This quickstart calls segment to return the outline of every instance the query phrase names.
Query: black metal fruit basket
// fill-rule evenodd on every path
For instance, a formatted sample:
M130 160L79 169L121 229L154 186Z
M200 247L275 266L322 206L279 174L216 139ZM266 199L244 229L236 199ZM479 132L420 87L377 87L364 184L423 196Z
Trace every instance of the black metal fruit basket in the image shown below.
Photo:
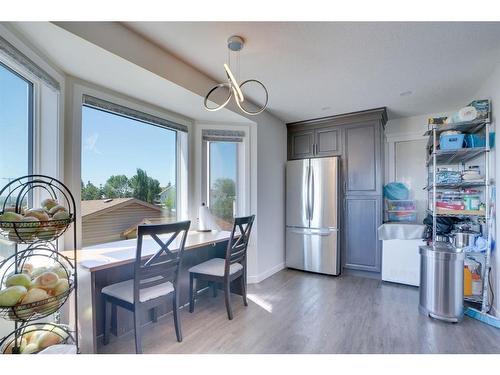
M0 341L0 354L36 354L53 345L75 345L74 334L67 325L51 323L32 323L21 326Z
M53 241L62 235L75 220L75 201L68 188L61 182L54 178L43 175L30 175L13 180L0 191L3 202L0 206L0 235L11 242L28 244L40 241ZM50 210L43 208L28 210L28 207L34 207L34 202L40 202L44 199L54 201L64 213L58 215L56 210L50 218ZM31 214L25 216L27 211L39 211ZM14 218L9 217L8 213L16 214Z
M32 285L28 286L27 293L33 288L43 289L48 296L39 300L23 304L22 300L13 306L0 306L0 317L8 320L22 322L30 321L43 318L53 314L64 304L75 287L74 276L74 266L72 260L57 252L54 245L43 243L31 244L27 249L18 252L0 263L0 288L4 291L8 278L11 276L24 273L28 276ZM37 277L42 275L47 272L56 274L58 280L67 280L67 288L61 292L56 294L52 294L52 289L45 286L39 286L33 283ZM32 264L43 264L38 267L33 267Z
M72 215L67 219L31 222L24 222L0 221L0 233L2 236L10 241L18 243L32 243L38 241L52 241L63 235L74 220L73 215ZM0 215L4 214L0 211Z

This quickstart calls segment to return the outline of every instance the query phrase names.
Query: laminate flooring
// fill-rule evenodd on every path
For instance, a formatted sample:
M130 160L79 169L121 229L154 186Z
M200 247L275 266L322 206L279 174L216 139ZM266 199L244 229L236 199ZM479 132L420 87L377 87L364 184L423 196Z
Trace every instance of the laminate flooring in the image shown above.
M176 341L172 315L168 314L143 328L143 353L500 353L500 330L467 317L457 325L434 320L418 313L418 288L383 282L379 280L350 276L333 277L285 269L258 284L249 285L248 292L249 306L244 308L241 296L231 295L234 318L231 322L227 318L222 291L215 298L209 293L201 293L196 303L194 313L190 314L186 306L181 311L183 338L182 344ZM98 345L99 353L134 353L134 337L132 332L117 338L112 335L109 345Z

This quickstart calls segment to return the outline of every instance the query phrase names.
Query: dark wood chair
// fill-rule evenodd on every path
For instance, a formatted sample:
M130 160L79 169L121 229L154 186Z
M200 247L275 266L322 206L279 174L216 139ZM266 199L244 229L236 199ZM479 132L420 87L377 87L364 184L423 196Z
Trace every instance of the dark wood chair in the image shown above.
M136 258L134 266L134 278L107 286L102 289L103 303L105 307L104 322L104 344L108 344L111 323L108 318L112 311L116 311L116 306L120 306L134 313L135 343L136 353L142 353L142 335L140 318L144 315L144 311L153 309L153 316L156 321L156 308L166 302L169 294L173 293L173 314L177 340L182 341L181 325L179 313L179 273L187 235L190 225L190 221L184 221L170 224L150 225L139 225L137 231L137 239ZM159 250L151 256L147 257L143 255L143 236L150 236L159 246ZM169 246L178 238L176 245L178 251L170 251ZM165 242L158 236L172 234Z
M235 218L233 227L226 251L225 259L219 258L214 258L190 268L190 296L189 311L192 313L194 309L195 298L197 293L197 280L204 280L209 282L214 289L214 296L216 296L216 283L222 283L225 296L225 303L229 320L232 320L233 316L230 301L230 287L231 283L239 278L244 305L247 306L246 289L246 277L247 273L246 260L246 255L251 231L255 215L250 215L252 216Z

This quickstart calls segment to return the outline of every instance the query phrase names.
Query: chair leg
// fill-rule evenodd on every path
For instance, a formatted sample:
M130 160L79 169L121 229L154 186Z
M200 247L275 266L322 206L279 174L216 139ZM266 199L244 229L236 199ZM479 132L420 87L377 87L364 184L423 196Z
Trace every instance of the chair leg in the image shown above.
M135 340L136 354L142 354L142 329L140 319L140 310L136 307L135 306L134 313L134 322L135 336Z
M110 301L109 303L105 297L103 298L104 310L104 319L103 325L104 323L103 338L103 344L106 345L109 343L109 337L111 329L111 313L112 307Z
M215 299L217 296L217 283L213 282L209 283L211 284L213 296Z
M225 302L227 311L228 319L231 320L233 319L232 308L231 310L230 299L230 281L228 280L224 282L225 286L224 285Z
M194 307L196 290L197 282L196 278L195 278L193 273L190 273L190 277L189 296L189 312L192 313L194 312Z
M177 290L174 291L173 302L173 310L174 322L177 339L178 342L182 342L182 338L181 325L179 309L179 296L177 292Z
M240 278L241 283L242 299L243 297L244 306L248 306L247 297L246 282L246 278L244 274L242 274Z

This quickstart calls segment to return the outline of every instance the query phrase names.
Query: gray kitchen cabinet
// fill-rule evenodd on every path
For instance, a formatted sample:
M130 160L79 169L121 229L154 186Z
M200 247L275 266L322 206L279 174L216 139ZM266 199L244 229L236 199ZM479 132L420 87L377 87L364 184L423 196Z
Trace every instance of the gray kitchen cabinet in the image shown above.
M382 194L382 148L381 127L378 122L370 122L351 125L344 128L344 145L345 149L344 172L344 178L345 194L350 195L378 195Z
M377 227L382 224L383 180L384 176L383 165L383 128L387 120L385 107L371 110L287 124L289 159L302 159L314 157L340 156L342 183L340 230L341 234L341 254L343 269L350 269L358 271L380 272L381 258L381 243L377 237Z
M312 157L314 156L314 130L306 130L302 131L290 132L288 136L288 147L289 159L300 159Z
M293 131L289 132L288 149L289 159L299 159L315 157L339 156L341 153L341 130L337 127L325 127L316 129Z
M344 223L343 230L344 236L341 256L343 267L349 269L376 272L380 272L381 256L381 244L377 237L377 229L382 223L382 197L347 197L344 202Z
M341 130L337 128L334 127L330 128L321 128L315 130L315 156L337 156L341 154L340 141L340 134Z

